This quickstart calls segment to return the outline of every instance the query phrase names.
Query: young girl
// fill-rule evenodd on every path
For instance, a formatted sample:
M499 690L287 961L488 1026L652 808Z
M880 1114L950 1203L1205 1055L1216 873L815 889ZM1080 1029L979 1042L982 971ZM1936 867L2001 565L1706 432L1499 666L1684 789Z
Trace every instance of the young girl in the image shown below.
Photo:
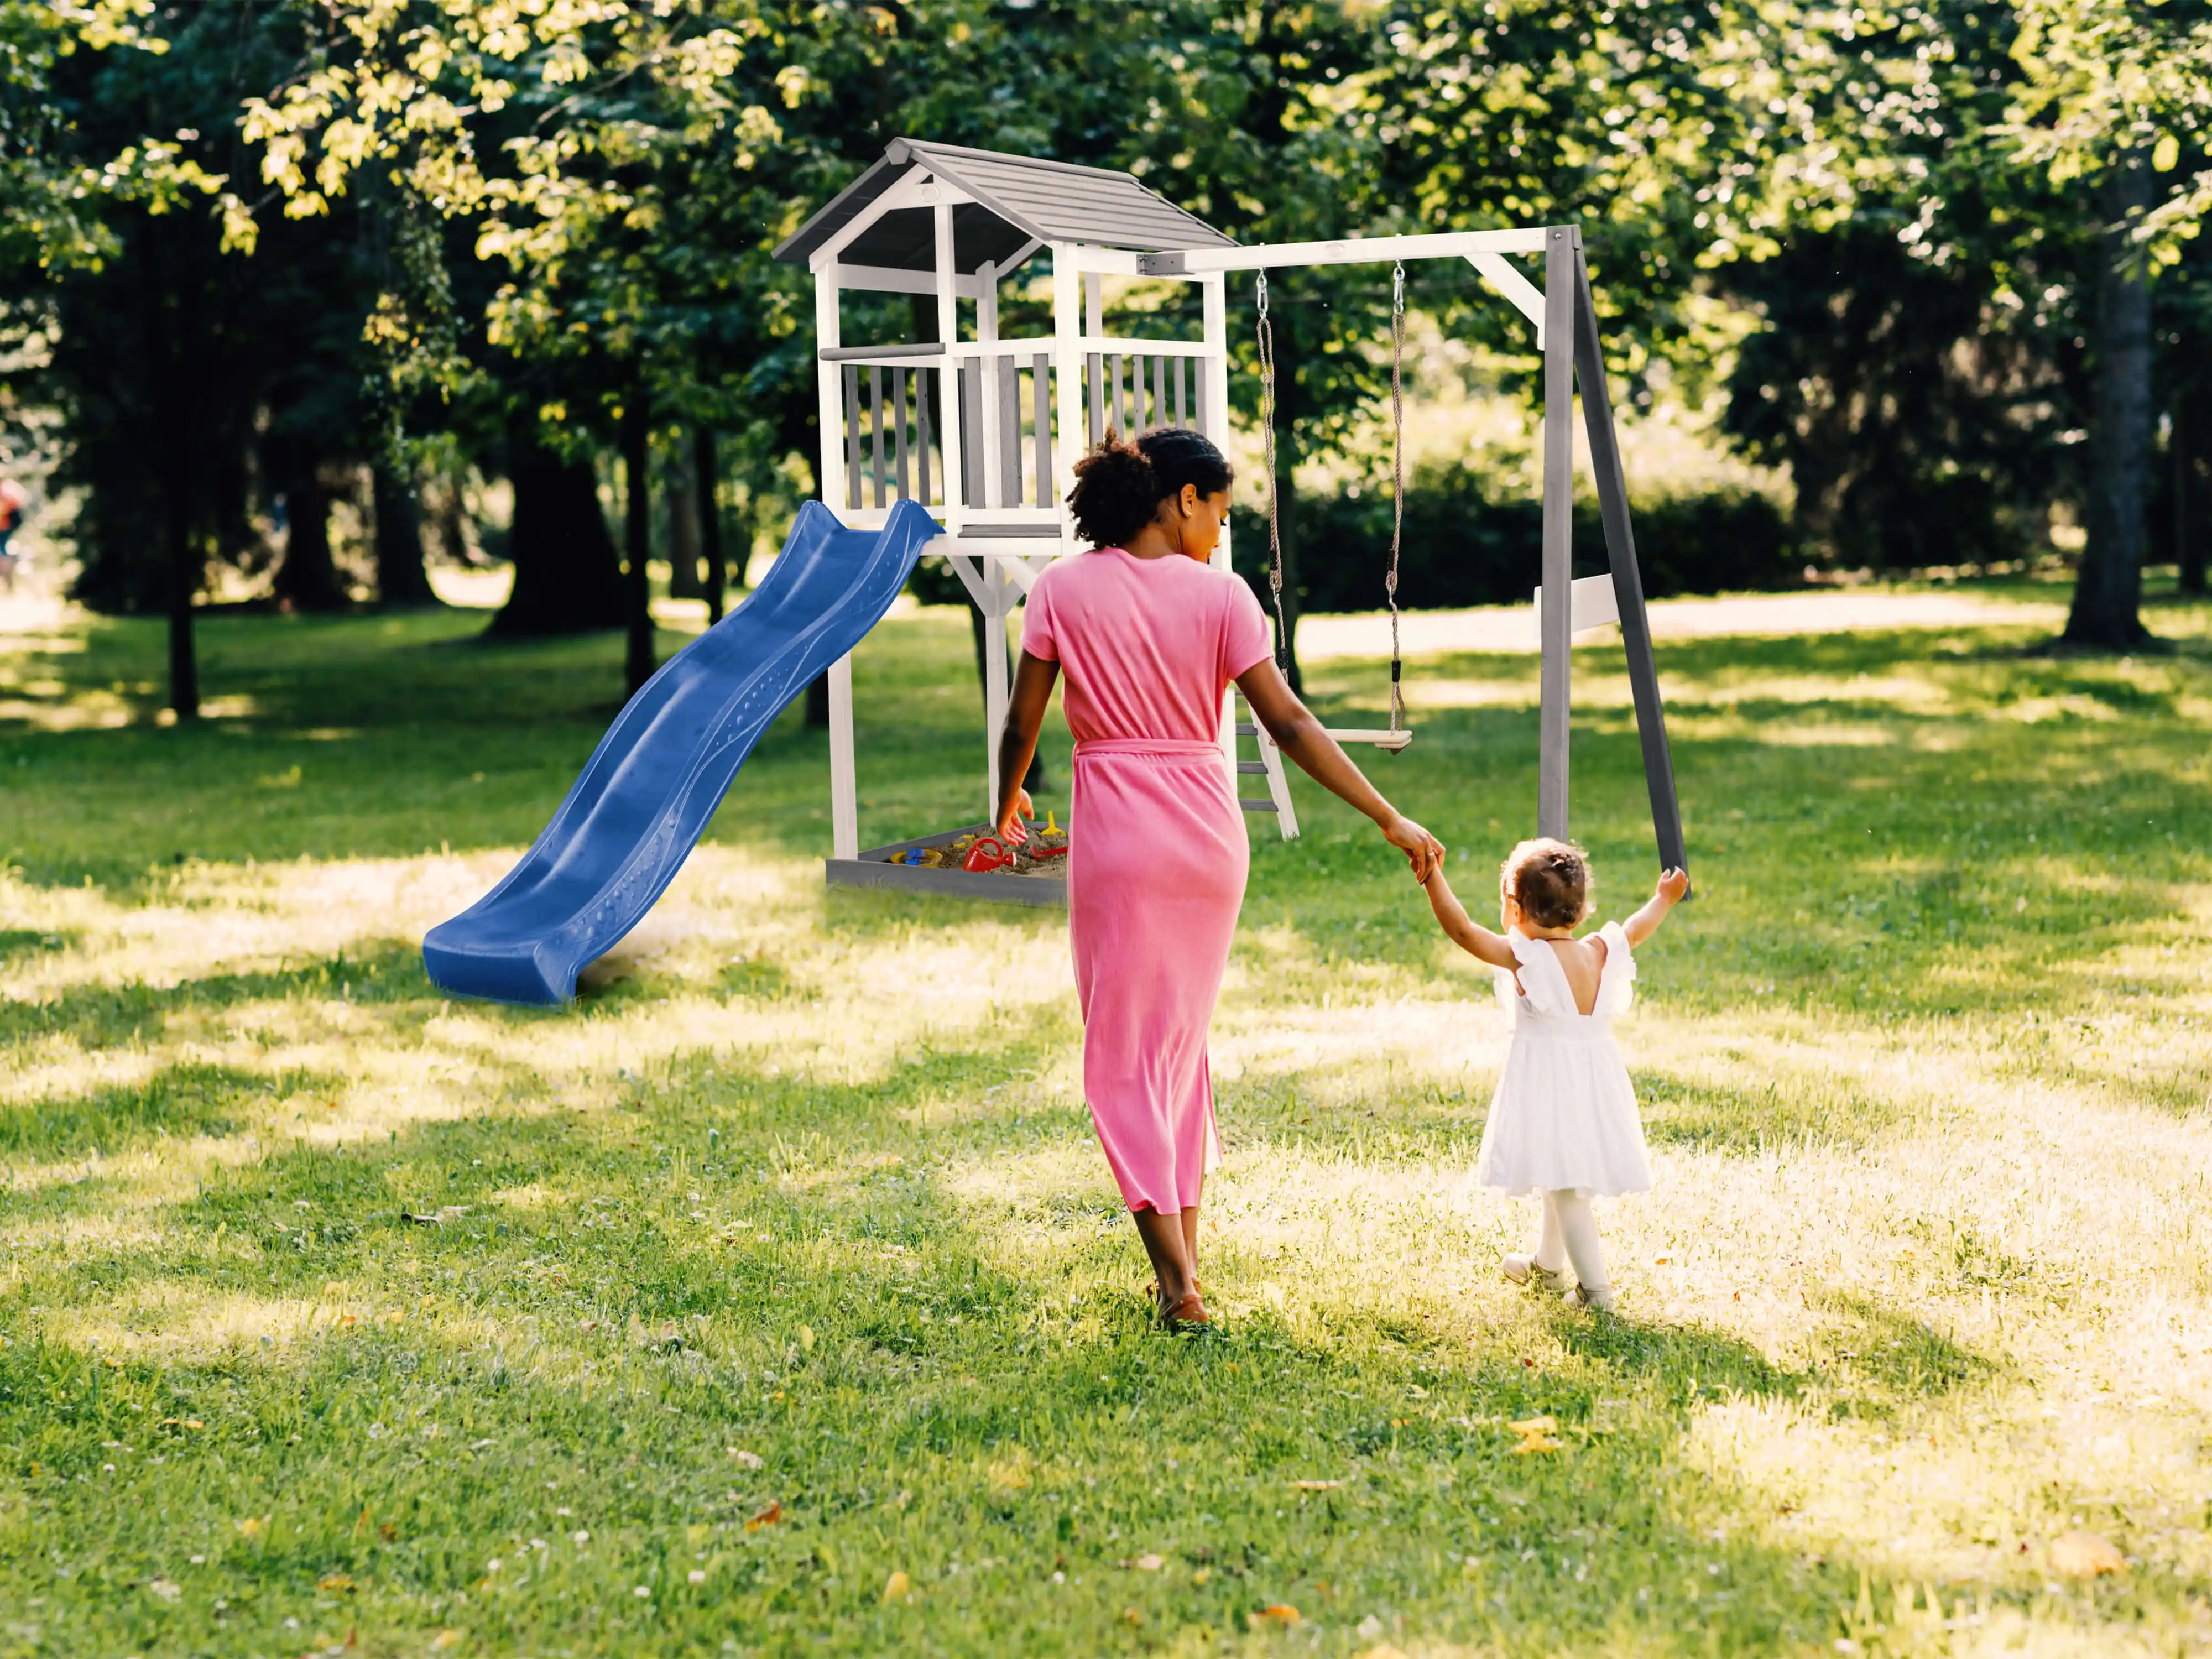
M1611 1019L1629 1006L1635 969L1632 950L1650 936L1689 885L1686 872L1662 873L1651 898L1624 925L1609 921L1590 939L1572 937L1589 911L1591 883L1585 854L1571 845L1549 838L1522 842L1501 867L1502 935L1473 922L1437 866L1425 883L1436 916L1450 939L1498 969L1498 995L1514 1018L1511 1045L1483 1135L1477 1177L1484 1186L1512 1196L1533 1193L1543 1198L1541 1224L1533 1252L1504 1255L1502 1268L1510 1280L1561 1292L1579 1304L1612 1310L1615 1297L1605 1269L1589 1197L1649 1191L1652 1182L1632 1085L1611 1034Z

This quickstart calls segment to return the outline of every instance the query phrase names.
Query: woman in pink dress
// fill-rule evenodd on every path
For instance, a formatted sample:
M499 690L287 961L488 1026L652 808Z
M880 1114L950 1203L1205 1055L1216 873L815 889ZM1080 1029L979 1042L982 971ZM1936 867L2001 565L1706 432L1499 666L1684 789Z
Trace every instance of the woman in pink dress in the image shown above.
M1107 1158L1155 1269L1158 1316L1170 1328L1208 1323L1196 1273L1197 1221L1205 1176L1218 1161L1206 1042L1246 882L1249 847L1218 737L1225 688L1234 680L1275 743L1310 775L1371 818L1423 881L1443 854L1433 836L1390 807L1289 689L1272 659L1266 617L1243 580L1208 565L1229 509L1231 469L1212 441L1188 428L1160 428L1127 443L1112 433L1079 464L1070 503L1079 532L1096 550L1048 568L1027 599L1021 657L1000 748L998 834L1019 843L1030 803L1021 787L1056 678L1066 671L1065 711L1075 743L1067 876L1071 945L1085 1026L1084 1089Z

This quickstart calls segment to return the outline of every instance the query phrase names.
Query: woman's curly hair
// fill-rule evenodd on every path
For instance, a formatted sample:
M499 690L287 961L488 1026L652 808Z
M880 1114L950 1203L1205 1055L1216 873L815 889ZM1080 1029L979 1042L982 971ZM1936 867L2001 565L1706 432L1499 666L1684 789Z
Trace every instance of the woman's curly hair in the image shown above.
M1592 883L1587 856L1582 848L1557 839L1546 837L1523 841L1514 848L1501 865L1501 893L1516 900L1526 919L1540 927L1574 927L1589 915Z
M1164 427L1150 429L1130 442L1112 429L1074 466L1075 483L1067 499L1080 537L1095 548L1122 546L1155 517L1162 501L1178 495L1185 484L1194 485L1201 497L1230 489L1234 471L1218 447L1204 434L1188 428Z

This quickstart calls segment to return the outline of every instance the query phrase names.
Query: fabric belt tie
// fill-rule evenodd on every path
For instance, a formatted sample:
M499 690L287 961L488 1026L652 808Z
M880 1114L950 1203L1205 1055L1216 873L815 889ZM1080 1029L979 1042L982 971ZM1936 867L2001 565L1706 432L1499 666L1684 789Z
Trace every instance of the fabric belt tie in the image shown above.
M1073 750L1075 759L1106 756L1135 756L1166 758L1208 757L1219 758L1222 752L1218 743L1208 741L1143 738L1123 738L1116 739L1085 739L1078 741Z

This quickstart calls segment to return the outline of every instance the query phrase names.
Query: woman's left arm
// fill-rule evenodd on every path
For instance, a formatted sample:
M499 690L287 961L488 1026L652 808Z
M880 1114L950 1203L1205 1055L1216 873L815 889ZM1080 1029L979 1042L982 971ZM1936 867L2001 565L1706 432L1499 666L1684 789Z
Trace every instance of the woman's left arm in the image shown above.
M1443 861L1444 848L1425 829L1399 814L1352 761L1288 685L1272 659L1264 657L1236 679L1255 716L1282 751L1313 779L1375 822L1388 841L1407 856L1415 880L1424 882Z
M1021 653L999 745L1000 789L995 819L1000 840L1015 846L1027 840L1019 819L1030 811L1030 801L1021 782L1027 775L1059 672L1059 663L1034 656L1025 650Z

